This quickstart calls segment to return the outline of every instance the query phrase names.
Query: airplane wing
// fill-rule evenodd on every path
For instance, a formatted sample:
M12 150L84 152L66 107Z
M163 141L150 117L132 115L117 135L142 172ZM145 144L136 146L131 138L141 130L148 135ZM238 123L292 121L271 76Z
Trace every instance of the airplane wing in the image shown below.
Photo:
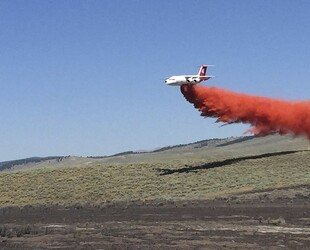
M187 79L192 78L196 78L205 79L214 78L214 76L206 76L192 75L184 75L184 78Z

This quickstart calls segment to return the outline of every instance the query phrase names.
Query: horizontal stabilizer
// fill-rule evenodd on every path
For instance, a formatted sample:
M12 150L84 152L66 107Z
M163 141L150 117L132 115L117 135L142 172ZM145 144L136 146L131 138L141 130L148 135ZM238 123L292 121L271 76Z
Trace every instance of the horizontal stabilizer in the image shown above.
M205 79L214 78L216 76L199 76L200 79Z

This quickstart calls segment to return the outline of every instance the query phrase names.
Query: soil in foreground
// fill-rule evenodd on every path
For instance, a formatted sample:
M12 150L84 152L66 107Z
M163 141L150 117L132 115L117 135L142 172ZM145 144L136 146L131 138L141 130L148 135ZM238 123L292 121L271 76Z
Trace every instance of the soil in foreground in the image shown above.
M309 187L305 186L292 189L271 190L259 193L250 193L231 196L227 198L201 201L130 203L111 204L105 207L77 206L68 208L64 207L37 207L27 206L23 208L4 208L0 210L0 249L310 249L310 212ZM296 193L290 198L280 194Z

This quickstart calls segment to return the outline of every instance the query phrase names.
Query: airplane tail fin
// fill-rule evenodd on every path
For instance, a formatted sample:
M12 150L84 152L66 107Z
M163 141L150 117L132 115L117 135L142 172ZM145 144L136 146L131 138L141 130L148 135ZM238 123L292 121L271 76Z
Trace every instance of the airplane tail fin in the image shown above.
M199 72L198 73L199 76L205 76L206 74L207 69L207 65L202 65L200 68Z

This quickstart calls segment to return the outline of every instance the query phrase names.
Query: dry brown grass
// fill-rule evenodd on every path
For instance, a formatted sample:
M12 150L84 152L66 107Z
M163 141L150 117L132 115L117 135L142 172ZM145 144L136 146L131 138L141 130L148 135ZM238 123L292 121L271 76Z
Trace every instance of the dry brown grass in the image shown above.
M188 166L200 166L208 161L200 159L176 160L146 163L110 165L102 164L93 164L88 166L52 169L38 169L0 174L0 206L7 206L16 205L20 206L29 204L36 205L49 205L54 204L73 205L77 203L83 204L88 203L96 205L103 205L108 202L121 201L132 201L137 200L141 201L154 200L195 200L221 196L231 193L285 187L303 184L310 184L310 151L301 151L291 154L278 155L259 159L249 159L226 165L208 169L199 169L195 172L174 173L167 175L160 175L159 169L179 169Z

